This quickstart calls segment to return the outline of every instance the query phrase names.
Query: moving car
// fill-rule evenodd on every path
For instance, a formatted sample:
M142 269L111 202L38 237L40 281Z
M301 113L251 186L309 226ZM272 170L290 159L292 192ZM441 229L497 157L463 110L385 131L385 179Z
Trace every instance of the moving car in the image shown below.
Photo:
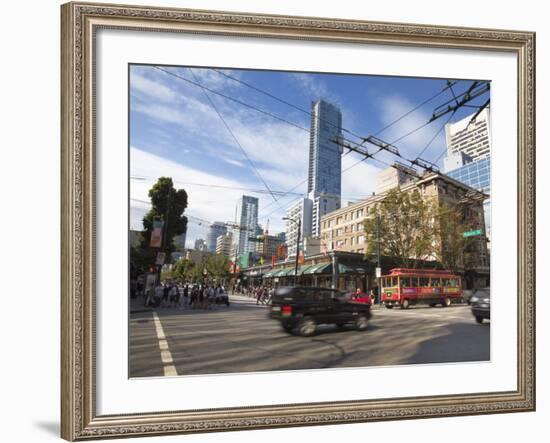
M490 288L482 288L474 291L470 299L470 302L472 313L478 323L482 324L484 319L490 319Z
M297 335L306 336L314 335L318 324L335 324L341 327L347 324L353 324L357 330L362 331L366 329L371 315L370 304L353 301L344 294L337 290L327 288L313 287L291 286L293 287L283 287L276 290L272 298L272 305L268 316L279 321L286 332L293 333Z

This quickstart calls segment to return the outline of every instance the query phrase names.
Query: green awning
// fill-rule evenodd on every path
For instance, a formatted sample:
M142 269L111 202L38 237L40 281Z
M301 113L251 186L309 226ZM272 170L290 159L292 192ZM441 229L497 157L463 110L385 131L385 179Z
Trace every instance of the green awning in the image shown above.
M303 265L299 267L298 271L298 275L302 275L306 273L308 269L315 265Z
M263 278L269 278L273 277L275 273L279 272L279 269L271 269L270 271L266 272L263 276Z
M322 264L313 265L308 268L308 269L303 273L307 275L314 274L320 274L329 273L329 270L333 268L331 263L320 263Z
M282 277L292 275L294 275L295 269L294 267L284 268L277 276L280 277Z

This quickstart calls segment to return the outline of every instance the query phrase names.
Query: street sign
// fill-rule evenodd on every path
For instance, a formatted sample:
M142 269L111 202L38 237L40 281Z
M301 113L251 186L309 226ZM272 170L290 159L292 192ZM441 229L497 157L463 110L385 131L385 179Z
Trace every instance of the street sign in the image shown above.
M482 230L481 229L477 229L477 230L468 231L463 233L463 237L468 237L480 235L482 234Z
M376 267L375 272L376 278L380 278L381 276L381 269L380 267Z

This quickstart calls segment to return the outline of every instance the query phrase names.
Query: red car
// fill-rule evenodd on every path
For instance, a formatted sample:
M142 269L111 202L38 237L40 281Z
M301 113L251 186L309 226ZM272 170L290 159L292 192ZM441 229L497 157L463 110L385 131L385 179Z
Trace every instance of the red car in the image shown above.
M347 298L351 301L358 303L369 304L367 305L372 305L372 299L370 295L366 293L362 292L352 292L346 294L346 298Z

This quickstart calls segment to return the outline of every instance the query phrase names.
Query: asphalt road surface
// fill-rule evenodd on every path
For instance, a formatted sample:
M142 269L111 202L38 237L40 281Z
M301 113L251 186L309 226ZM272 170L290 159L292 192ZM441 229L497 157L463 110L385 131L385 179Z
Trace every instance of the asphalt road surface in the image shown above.
M135 309L130 314L130 377L269 371L346 367L358 367L490 360L490 322L477 325L467 305L454 305L448 308L416 306L406 310L375 309L366 331L356 331L351 326L340 330L335 325L319 326L316 336L306 338L290 335L282 330L278 321L267 318L269 307L255 304L255 300L242 296L230 296L231 306L219 306L212 310L183 310L175 308Z

